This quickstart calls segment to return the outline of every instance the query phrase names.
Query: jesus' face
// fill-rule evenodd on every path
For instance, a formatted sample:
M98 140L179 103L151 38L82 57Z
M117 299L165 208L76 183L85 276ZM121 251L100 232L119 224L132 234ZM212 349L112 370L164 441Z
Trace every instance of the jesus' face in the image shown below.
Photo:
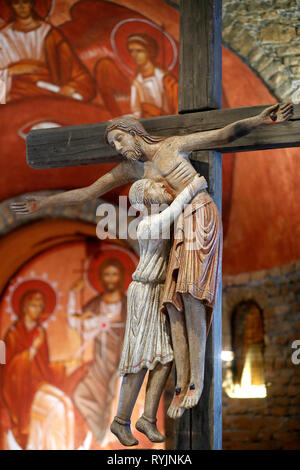
M116 149L118 153L130 160L138 160L142 157L142 153L140 145L135 135L131 135L130 133L125 132L121 130L116 129L109 132L108 137L108 142L111 147Z
M25 19L29 18L32 14L33 0L11 0L11 6L15 14L18 18Z
M120 289L122 282L122 274L117 266L111 265L109 265L105 268L104 268L101 274L101 281L104 288L105 292L115 292L115 291Z

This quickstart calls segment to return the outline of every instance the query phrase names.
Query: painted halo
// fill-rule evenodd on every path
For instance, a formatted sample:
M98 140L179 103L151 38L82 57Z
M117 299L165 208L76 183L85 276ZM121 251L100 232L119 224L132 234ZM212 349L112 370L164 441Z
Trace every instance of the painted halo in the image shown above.
M20 309L21 301L25 293L31 291L36 291L41 292L45 300L45 307L43 312L40 318L40 323L45 322L49 316L53 314L57 306L57 295L54 289L49 282L41 279L27 279L17 284L13 289L11 296L11 308L14 313L19 316L21 312Z
M131 18L120 21L118 24L116 24L111 33L111 45L114 52L120 62L123 66L130 74L135 74L136 66L127 48L127 40L129 36L133 34L146 33L157 41L159 50L157 58L157 64L166 70L172 71L177 64L178 54L177 44L170 34L154 23L146 19Z
M123 292L127 291L129 285L132 280L132 275L135 270L138 263L138 257L126 249L117 245L107 244L103 243L99 251L98 251L87 260L85 272L85 280L90 287L97 293L105 291L99 277L99 269L103 262L112 259L116 259L120 261L124 267L124 275Z

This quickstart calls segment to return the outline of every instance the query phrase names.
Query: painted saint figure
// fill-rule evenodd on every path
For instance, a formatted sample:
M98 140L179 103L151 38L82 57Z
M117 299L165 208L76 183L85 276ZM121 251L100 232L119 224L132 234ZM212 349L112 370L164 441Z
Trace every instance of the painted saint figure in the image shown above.
M124 267L118 259L110 258L101 264L99 270L99 278L104 289L104 292L91 299L88 303L83 306L81 313L69 312L69 325L78 328L83 338L83 347L94 340L94 358L86 374L77 385L72 395L75 404L93 432L98 442L102 441L108 429L111 405L115 395L115 388L117 376L117 369L120 357L126 317L126 297L123 291ZM76 292L83 288L83 280L76 282L70 294L70 301Z
M33 401L36 393L44 383L59 386L63 383L65 373L64 368L57 364L56 365L50 364L49 359L46 333L39 321L45 309L45 300L44 296L40 291L26 291L21 300L20 311L20 316L17 322L9 328L4 339L6 346L6 364L3 370L3 378L2 389L4 402L9 412L12 424L12 429L14 437L22 449L26 449L28 442L30 431L30 418Z
M221 217L210 195L204 190L191 201L189 210L184 216L180 214L167 270L163 301L166 306L170 318L172 339L177 373L177 380L173 400L168 412L172 418L180 417L185 409L195 406L198 402L203 389L206 340L216 296L216 290L220 273L220 263L222 251L222 230ZM123 161L88 187L40 199L33 198L25 203L12 203L12 209L24 215L49 205L81 203L100 196L113 188L144 178L164 180L176 196L195 178L196 172L189 160L189 155L192 151L210 148L231 142L262 126L279 124L291 118L293 114L293 105L289 103L269 107L256 116L235 122L220 129L170 137L156 137L148 134L138 120L129 117L117 118L109 123L106 130L106 142L125 157Z
M129 36L127 40L127 48L136 66L136 74L130 86L128 78L121 72L111 58L106 58L100 59L95 68L95 73L100 92L107 109L111 112L113 116L119 116L123 114L117 100L117 95L126 95L130 92L130 99L131 115L136 118L173 114L177 113L178 83L175 77L170 73L162 68L156 61L159 50L157 41L152 37L145 33L137 33Z
M7 0L12 14L8 24L0 30L0 79L5 82L6 94L6 101L20 99L40 95L51 95L53 91L69 97L76 97L85 101L92 99L95 92L92 79L88 71L73 51L69 43L59 30L41 18L37 11L34 0Z
M191 183L176 197L175 202L163 183L154 182L148 179L143 179L133 184L130 190L129 197L131 204L138 210L144 204L149 215L153 204L172 204L159 214L152 214L144 217L138 226L137 233L140 249L140 259L128 290L127 315L125 335L121 359L119 366L119 373L123 378L117 415L111 426L111 430L118 438L122 444L127 446L139 444L130 431L130 417L141 386L147 371L150 370L145 400L144 412L136 424L136 429L145 434L153 442L161 442L165 440L164 436L159 432L156 426L156 416L160 398L170 372L173 360L173 353L168 321L166 316L162 309L163 291L166 278L168 260L170 248L170 238L168 234L168 229L181 213L187 203L202 189L206 188L207 184L204 178L196 175Z
M158 45L154 38L144 33L130 35L127 41L127 46L130 53L137 66L137 71L136 76L131 86L131 112L135 118L173 114L177 113L178 85L176 78L172 75L164 70L156 64L156 60L158 52Z

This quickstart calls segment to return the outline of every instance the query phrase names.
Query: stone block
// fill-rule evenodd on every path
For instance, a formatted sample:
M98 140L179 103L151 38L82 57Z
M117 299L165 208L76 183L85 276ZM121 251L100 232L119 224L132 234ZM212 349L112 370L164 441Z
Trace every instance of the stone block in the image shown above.
M290 398L290 404L293 405L299 405L300 407L300 395L298 394L299 395Z
M287 99L291 96L294 91L294 86L291 79L289 79L277 88L276 93L280 100L281 99Z
M275 369L284 369L282 368L286 367L286 359L280 358L276 358L275 361L275 365L274 363Z
M284 422L281 417L275 416L266 416L262 417L256 418L253 421L253 431L255 427L259 430L264 429L269 432L269 431L273 432L273 433L281 430L284 425Z
M272 20L279 21L280 16L278 12L279 11L273 10L269 8L267 11L263 12L260 14L260 18L264 20Z
M269 81L274 89L278 87L287 80L289 79L289 75L285 72L279 71L281 72L276 72L275 74L270 77Z
M236 429L241 430L247 430L251 429L251 423L253 418L253 414L252 416L251 413L249 417L249 413L246 417L244 416L231 417L230 420L227 420L230 422L230 426Z
M291 397L299 395L299 387L295 385L290 385L287 390L288 397L289 396L293 396Z
M248 55L257 44L257 42L255 38L245 31L244 31L242 35L236 44L236 48L242 56L247 57Z
M299 387L299 395L300 393L300 375L299 371L298 366L295 366L295 370L294 374L291 378L291 383L295 385L298 385Z
M271 411L274 416L286 416L287 412L287 408L285 407L278 407L276 408L272 408L272 410Z
M292 418L288 418L287 421L284 426L284 429L288 431L300 431L299 422L299 418L297 417L290 417Z
M268 396L271 397L285 396L287 394L288 388L284 385L282 385L275 383L275 380L272 384L272 386L268 387Z
M284 296L288 294L290 292L291 286L288 284L283 284L280 289L280 293Z
M259 35L259 39L264 43L290 42L292 40L296 37L296 31L295 27L283 25L278 23L274 24L270 24L265 26L261 28Z
M300 53L300 44L295 44L297 45L291 45L280 47L278 47L277 52L278 56L281 57L288 56L292 56L299 55Z
M294 75L296 76L300 76L300 65L296 66L292 66L291 69Z
M300 55L296 55L298 56L292 56L284 57L283 61L285 66L299 65L300 63Z
M289 407L288 412L289 415L294 416L295 416L299 415L300 417L300 406L296 406L298 407Z
M259 59L266 54L263 48L261 47L255 47L251 52L248 57L249 62L254 66Z
M241 273L235 276L232 276L232 280L235 286L236 285L246 284L250 281L251 277L251 274L249 273Z
M274 312L276 316L282 316L286 314L290 311L290 306L288 305L278 305L274 307Z
M283 397L274 398L272 401L272 410L274 409L273 407L274 405L278 405L279 407L283 407L289 404L290 400L289 397L285 396Z
M276 4L272 6L275 8L278 8L287 9L288 6L290 8L296 5L296 1L294 0L276 0L275 3ZM274 3L273 1L272 3Z
M263 280L264 279L267 277L267 271L265 270L260 270L256 271L252 271L250 274L250 277L251 281Z
M258 73L260 73L268 66L273 62L273 59L271 57L264 55L258 60L258 61L255 68Z
M227 412L229 416L232 415L243 415L248 413L249 411L249 405L247 404L247 400L243 399L236 399L232 398L230 400Z
M278 432L274 433L274 438L280 441L288 443L292 441L294 442L297 438L299 439L300 432L286 432L282 431L284 432Z
M239 21L235 21L234 23L223 29L223 39L227 41L231 44L237 41L243 31L243 25Z
M271 277L274 278L281 276L281 268L279 265L278 267L272 268L269 272ZM278 61L277 61L274 63L278 65Z
M251 439L251 433L248 431L243 431L239 430L235 431L223 429L223 437L226 442L226 440L234 442L235 441L240 443L241 442L249 442Z
M252 420L252 430L257 433L259 431L262 429L264 429L266 426L265 418L263 417L254 417L256 418Z
M223 31L226 28L231 26L233 21L232 17L228 15L229 16L224 16L223 14L222 25Z

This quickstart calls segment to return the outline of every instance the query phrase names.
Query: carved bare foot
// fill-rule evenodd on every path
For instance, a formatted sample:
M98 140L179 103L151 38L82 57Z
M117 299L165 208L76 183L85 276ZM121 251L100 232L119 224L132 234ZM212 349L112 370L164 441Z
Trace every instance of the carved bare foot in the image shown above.
M168 409L167 413L170 418L175 419L180 418L183 414L185 410L184 408L180 407L180 404L183 399L185 395L182 391L180 387L176 387L174 395L171 403Z
M143 415L142 415L136 423L135 428L139 431L146 435L151 442L163 442L166 440L165 436L160 433L157 428L156 423L157 420L152 421Z
M110 427L111 432L115 435L121 443L122 445L127 446L133 446L138 444L138 442L131 432L130 423L130 421L126 421L116 416L115 417Z
M191 383L180 405L182 408L187 409L195 407L198 403L202 393L202 386L196 385L193 383Z

